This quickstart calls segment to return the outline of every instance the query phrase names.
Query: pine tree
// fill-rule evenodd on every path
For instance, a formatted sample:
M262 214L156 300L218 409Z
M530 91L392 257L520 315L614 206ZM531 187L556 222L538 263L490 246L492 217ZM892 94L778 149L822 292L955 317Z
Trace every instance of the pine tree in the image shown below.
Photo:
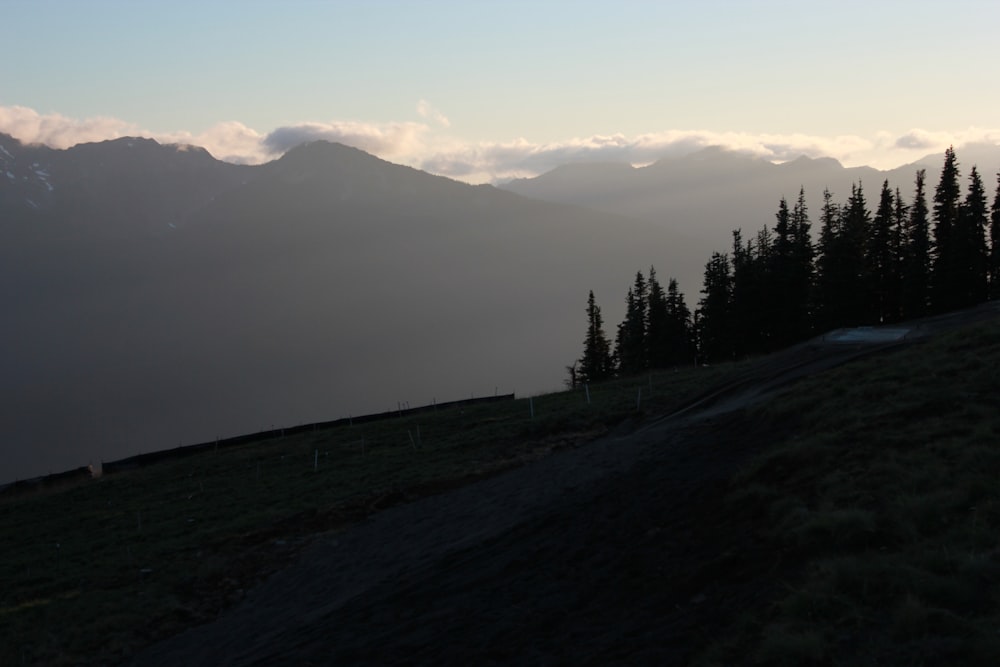
M574 380L577 383L587 383L600 381L611 377L614 371L614 365L611 353L611 346L603 329L603 321L600 308L596 303L593 291L590 291L587 304L587 314L588 324L584 347L583 357L571 368L576 368Z
M871 321L881 323L894 320L890 295L893 289L895 262L892 248L893 240L893 226L895 202L888 180L884 180L880 196L879 205L870 226L865 254L867 275L871 290L871 296L869 316Z
M949 147L945 153L945 161L934 197L933 216L934 223L933 234L931 289L932 304L935 311L940 312L952 309L958 300L956 282L957 269L953 233L958 220L960 200L960 193L958 163L953 148Z
M728 255L716 252L711 257L705 268L702 296L699 302L697 314L698 327L697 334L699 355L703 361L712 361L730 360L734 357L736 347L733 337L731 304L732 296L732 279L731 266Z
M793 261L794 243L794 227L786 199L782 197L780 201L774 228L773 240L769 255L769 265L766 272L766 284L764 288L764 301L761 305L765 310L764 317L770 326L767 335L769 348L780 348L788 344L793 337L791 331L795 308L795 293Z
M819 324L823 330L847 326L857 326L871 322L872 289L866 264L866 249L870 226L870 217L861 183L853 186L848 202L842 206L835 205L828 190L824 192L824 203L821 219L820 255L818 265Z
M649 368L664 368L670 366L670 327L667 297L656 276L655 269L651 266L647 283L648 287L648 295L646 344Z
M832 194L828 189L823 192L824 203L821 210L820 223L820 234L817 263L817 324L821 330L828 330L838 326L843 318L839 311L839 295L843 289L845 268L842 259L840 220L840 208L833 200Z
M800 192L792 213L793 243L790 278L792 294L790 306L791 311L789 319L791 340L796 341L804 339L813 331L813 306L812 301L815 276L814 263L814 250L811 238L811 225L805 200L804 188L800 188Z
M666 355L666 361L668 366L691 364L696 361L692 317L684 296L680 291L677 280L672 278L668 282L666 299L668 332L668 351Z
M927 200L925 190L926 171L921 169L916 172L914 201L910 209L904 237L904 245L901 289L902 317L906 319L925 316L928 312L930 300L931 280L931 248Z
M905 202L898 187L896 187L894 197L893 219L890 246L891 260L890 282L886 298L886 322L898 322L902 317L902 305L904 270L906 247L905 237L908 221L909 207Z
M846 268L844 291L839 294L840 308L844 318L840 326L854 326L873 323L874 317L868 304L872 303L874 287L870 273L867 268L866 255L866 241L870 233L871 217L860 181L856 187L852 186L852 192L844 208L841 226L841 241L844 253L843 260Z
M987 298L988 278L988 252L985 240L988 217L987 200L984 185L976 167L973 166L969 177L970 183L966 198L959 208L959 213L953 231L955 307L967 307L983 301Z
M624 321L619 325L616 340L616 354L619 373L629 375L644 371L648 368L648 356L646 346L646 335L648 311L647 286L642 273L638 271L633 287L629 289L626 299L626 315Z
M1000 171L997 175L997 188L991 211L990 234L990 250L989 271L990 299L1000 298Z

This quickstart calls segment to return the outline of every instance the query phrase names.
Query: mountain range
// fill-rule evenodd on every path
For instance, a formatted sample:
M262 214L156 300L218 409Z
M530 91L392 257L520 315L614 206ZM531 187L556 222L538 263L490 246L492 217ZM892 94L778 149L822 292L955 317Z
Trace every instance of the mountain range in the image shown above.
M217 161L203 149L130 137L55 151L0 135L0 288L6 313L0 359L3 439L0 482L239 433L499 392L533 393L558 388L582 346L587 290L594 290L612 336L635 272L655 265L661 278L677 277L692 306L697 300L702 270L712 250L728 250L730 229L770 226L781 195L793 200L803 185L815 211L824 186L842 200L860 178L873 198L884 177L908 195L917 163L893 172L844 168L834 161L801 159L781 166L714 148L641 168L604 164L567 165L542 176L497 187L468 185L390 163L346 146L323 142L301 145L274 162L254 167ZM1000 167L1000 152L994 147L975 158L986 175ZM941 161L934 155L925 162L931 184Z

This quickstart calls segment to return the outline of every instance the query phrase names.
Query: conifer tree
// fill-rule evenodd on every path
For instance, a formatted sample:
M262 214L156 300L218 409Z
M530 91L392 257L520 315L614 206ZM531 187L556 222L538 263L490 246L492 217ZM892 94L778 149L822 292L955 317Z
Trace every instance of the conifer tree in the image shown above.
M680 290L676 279L672 278L668 282L666 298L666 305L668 329L668 347L665 357L666 365L673 366L694 363L696 357L691 313Z
M930 231L925 186L926 171L922 168L916 172L914 201L910 209L904 237L904 245L901 287L901 299L902 317L906 319L925 316L928 312L931 286L931 250Z
M702 296L698 304L697 333L699 355L703 361L713 362L732 359L735 354L735 343L733 339L732 314L732 278L731 265L727 254L714 252L705 268Z
M1000 171L997 175L997 188L991 211L990 234L989 276L990 292L989 299L995 299L1000 298Z
M624 321L619 325L616 340L616 354L619 372L624 375L634 374L648 369L648 357L646 347L646 333L648 312L647 287L643 273L637 272L633 287L629 289L626 299L626 313Z
M953 237L959 214L960 196L959 175L957 159L953 148L949 147L945 153L945 160L940 179L935 191L933 211L933 236L931 290L933 309L939 313L954 308L957 301L955 245Z
M614 369L610 343L603 329L603 321L600 308L596 303L593 291L590 291L587 304L587 315L588 323L587 332L584 343L584 352L573 375L575 383L585 383L601 381L612 376Z
M892 264L889 288L887 293L886 322L898 322L902 317L902 304L904 269L904 265L906 250L905 236L908 222L909 206L904 202L899 187L895 188L890 252L892 257Z
M820 303L819 323L823 330L847 326L856 326L870 322L871 285L866 267L866 247L870 224L870 217L861 183L853 186L848 202L842 206L835 205L828 190L824 192L824 203L821 219L821 230L818 287Z
M895 275L895 259L893 253L893 225L895 217L895 201L887 179L881 189L879 204L870 226L865 254L867 274L870 286L870 321L881 323L895 320L891 296Z
M656 276L655 269L651 266L647 283L648 293L646 344L649 366L651 368L664 368L669 366L670 350L670 327L667 297Z
M845 267L842 260L840 221L840 208L833 200L832 192L825 188L823 195L824 202L821 211L817 266L817 323L820 329L824 331L836 327L842 318L837 309L839 302L838 296L843 289Z
M781 347L789 343L792 316L795 309L794 303L793 266L794 229L786 198L782 197L779 204L774 230L773 239L768 258L769 265L765 274L766 283L763 290L763 301L760 305L764 310L763 319L768 325L765 336L768 340L768 347Z
M871 215L865 198L862 184L859 182L856 187L852 186L852 192L844 208L841 230L845 267L847 271L845 289L838 297L844 318L840 326L854 326L873 323L874 318L868 304L872 303L874 288L871 275L866 264L866 241L870 233Z
M959 213L953 232L954 271L955 307L967 307L983 301L987 298L988 276L988 252L985 240L985 235L988 223L988 210L985 189L977 168L973 166L970 173L970 185L965 199L959 207Z
M814 253L810 230L811 226L805 199L804 188L800 188L800 192L791 216L792 232L792 250L790 261L788 278L790 293L788 323L788 342L795 342L805 338L812 332L812 301L814 278Z

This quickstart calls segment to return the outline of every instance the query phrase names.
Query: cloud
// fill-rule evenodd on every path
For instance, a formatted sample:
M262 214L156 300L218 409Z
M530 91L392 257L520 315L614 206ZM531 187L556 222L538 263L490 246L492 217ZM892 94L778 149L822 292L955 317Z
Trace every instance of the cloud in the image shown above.
M196 135L188 132L183 132L155 135L145 135L164 143L189 144L203 147L218 159L239 164L260 164L278 156L266 148L263 136L251 128L239 122L231 121L216 124L204 132Z
M709 146L718 146L779 163L801 157L833 157L847 166L867 165L886 170L943 150L951 144L957 148L976 143L1000 144L1000 131L973 127L957 131L934 131L912 128L902 133L880 132L871 137L852 135L829 136L799 133L784 134L702 130L668 130L629 136L621 133L599 134L547 142L532 142L522 138L505 141L469 141L450 136L426 123L407 121L380 123L349 121L305 122L279 127L264 134L237 121L221 122L198 134L189 132L153 133L118 118L98 117L80 120L57 114L41 114L25 106L0 107L0 130L27 143L38 143L64 149L76 144L132 136L149 137L161 142L199 145L220 159L236 163L257 164L278 158L287 150L303 142L325 140L349 145L391 161L472 183L499 182L541 174L563 164L575 162L618 162L641 166L663 158L681 156ZM448 119L423 99L417 105L418 114L446 128Z
M629 137L623 134L599 135L546 143L532 143L522 139L506 142L459 144L438 148L434 153L420 158L415 166L428 171L465 180L501 181L519 177L530 177L570 162L625 162L639 167L664 158L682 156L710 146L717 146L777 162L789 161L803 155L814 157L832 156L844 160L860 155L872 149L874 142L857 136L826 137L807 135L777 135L699 130L687 131L672 130Z
M431 105L428 101L422 99L417 102L416 112L422 117L434 121L443 127L450 127L450 121L442 112Z
M264 147L273 155L280 155L296 145L307 142L321 140L343 143L381 157L389 158L414 154L423 144L420 138L429 131L428 126L419 123L403 122L378 124L348 121L336 121L325 123L311 122L277 128L268 134L262 141Z
M137 129L134 125L118 119L105 117L97 117L81 120L74 119L58 114L40 114L31 108L20 106L0 107L0 131L15 137L24 143L41 144L60 149L67 148L80 143L112 139L136 134Z
M925 150L935 148L940 142L932 135L926 131L914 129L897 138L894 143L895 148Z

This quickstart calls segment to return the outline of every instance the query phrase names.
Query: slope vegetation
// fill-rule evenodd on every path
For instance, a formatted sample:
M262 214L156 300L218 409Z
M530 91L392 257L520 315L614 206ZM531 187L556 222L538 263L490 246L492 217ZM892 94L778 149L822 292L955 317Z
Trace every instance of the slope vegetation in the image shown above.
M3 579L15 583L2 601L4 662L176 664L429 664L585 663L589 664L994 664L1000 652L995 642L998 508L995 480L1000 472L995 369L1000 361L1000 326L990 305L966 313L912 325L909 337L892 343L813 341L809 346L735 366L660 374L595 387L554 395L379 426L378 432L347 429L213 453L1 505L4 538L24 547L5 556Z

